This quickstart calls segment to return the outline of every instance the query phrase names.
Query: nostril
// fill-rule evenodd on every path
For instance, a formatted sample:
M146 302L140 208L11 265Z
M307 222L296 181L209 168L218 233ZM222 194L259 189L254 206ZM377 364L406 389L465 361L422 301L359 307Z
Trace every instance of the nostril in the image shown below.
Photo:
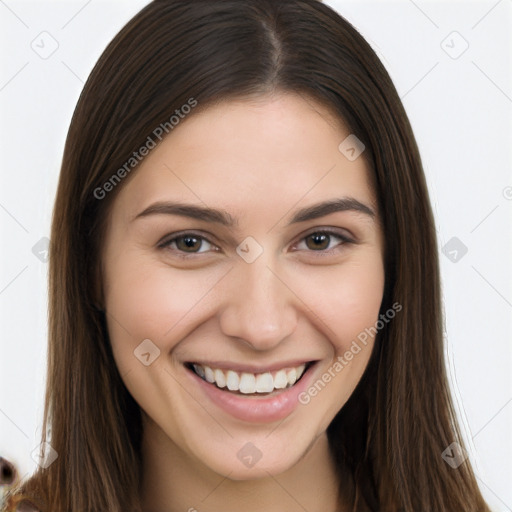
M0 457L0 485L9 485L13 483L16 475L16 471L13 464L12 464L4 458Z

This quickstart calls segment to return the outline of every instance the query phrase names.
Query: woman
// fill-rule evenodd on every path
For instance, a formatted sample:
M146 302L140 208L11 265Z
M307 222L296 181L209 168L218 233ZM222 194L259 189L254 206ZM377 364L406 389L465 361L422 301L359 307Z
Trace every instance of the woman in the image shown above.
M221 510L396 511L487 511L463 448L447 384L443 354L441 303L435 229L419 154L405 113L390 78L369 45L345 20L317 0L228 0L156 1L148 5L123 28L100 58L81 95L68 134L54 212L50 264L49 361L43 442L48 442L40 469L10 500L11 509L27 497L41 512ZM458 463L447 464L446 449Z

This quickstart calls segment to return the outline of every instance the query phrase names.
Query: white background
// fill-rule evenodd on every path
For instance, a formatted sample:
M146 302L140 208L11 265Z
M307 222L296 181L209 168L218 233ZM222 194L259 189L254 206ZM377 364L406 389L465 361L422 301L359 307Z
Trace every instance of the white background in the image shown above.
M422 153L438 228L446 318L447 350L452 387L474 467L484 495L495 512L512 511L512 258L512 114L512 0L488 1L326 1L356 26L377 51L391 75L408 112ZM147 1L82 1L26 2L2 0L0 4L2 63L0 74L1 150L0 203L0 455L15 462L23 475L36 468L29 454L37 446L41 425L46 352L46 288L47 266L31 252L34 245L49 234L51 211L68 126L83 83L109 40ZM440 250L454 236L467 247L467 253L453 263ZM43 46L59 45L55 52L44 60L31 47Z

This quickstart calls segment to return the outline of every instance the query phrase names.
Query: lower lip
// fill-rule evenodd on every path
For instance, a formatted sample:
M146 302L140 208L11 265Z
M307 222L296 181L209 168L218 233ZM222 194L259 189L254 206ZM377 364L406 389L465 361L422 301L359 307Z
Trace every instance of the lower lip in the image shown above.
M232 416L245 422L262 423L268 423L281 420L290 415L299 405L298 395L306 390L312 377L314 367L317 364L311 364L298 382L293 386L287 389L276 392L271 396L255 396L257 395L246 396L240 395L219 389L215 384L210 384L201 378L191 370L186 370L190 376L199 386L211 401L224 411Z

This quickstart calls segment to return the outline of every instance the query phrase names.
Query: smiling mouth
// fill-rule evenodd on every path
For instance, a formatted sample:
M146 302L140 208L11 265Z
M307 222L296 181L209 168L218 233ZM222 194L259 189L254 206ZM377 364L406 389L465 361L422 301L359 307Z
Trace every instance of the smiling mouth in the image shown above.
M314 362L313 361L294 367L283 368L276 371L270 371L258 373L242 372L217 368L213 368L204 364L194 363L187 363L185 366L206 382L217 387L217 388L237 394L250 395L263 395L290 388L294 386L302 377L307 370Z

